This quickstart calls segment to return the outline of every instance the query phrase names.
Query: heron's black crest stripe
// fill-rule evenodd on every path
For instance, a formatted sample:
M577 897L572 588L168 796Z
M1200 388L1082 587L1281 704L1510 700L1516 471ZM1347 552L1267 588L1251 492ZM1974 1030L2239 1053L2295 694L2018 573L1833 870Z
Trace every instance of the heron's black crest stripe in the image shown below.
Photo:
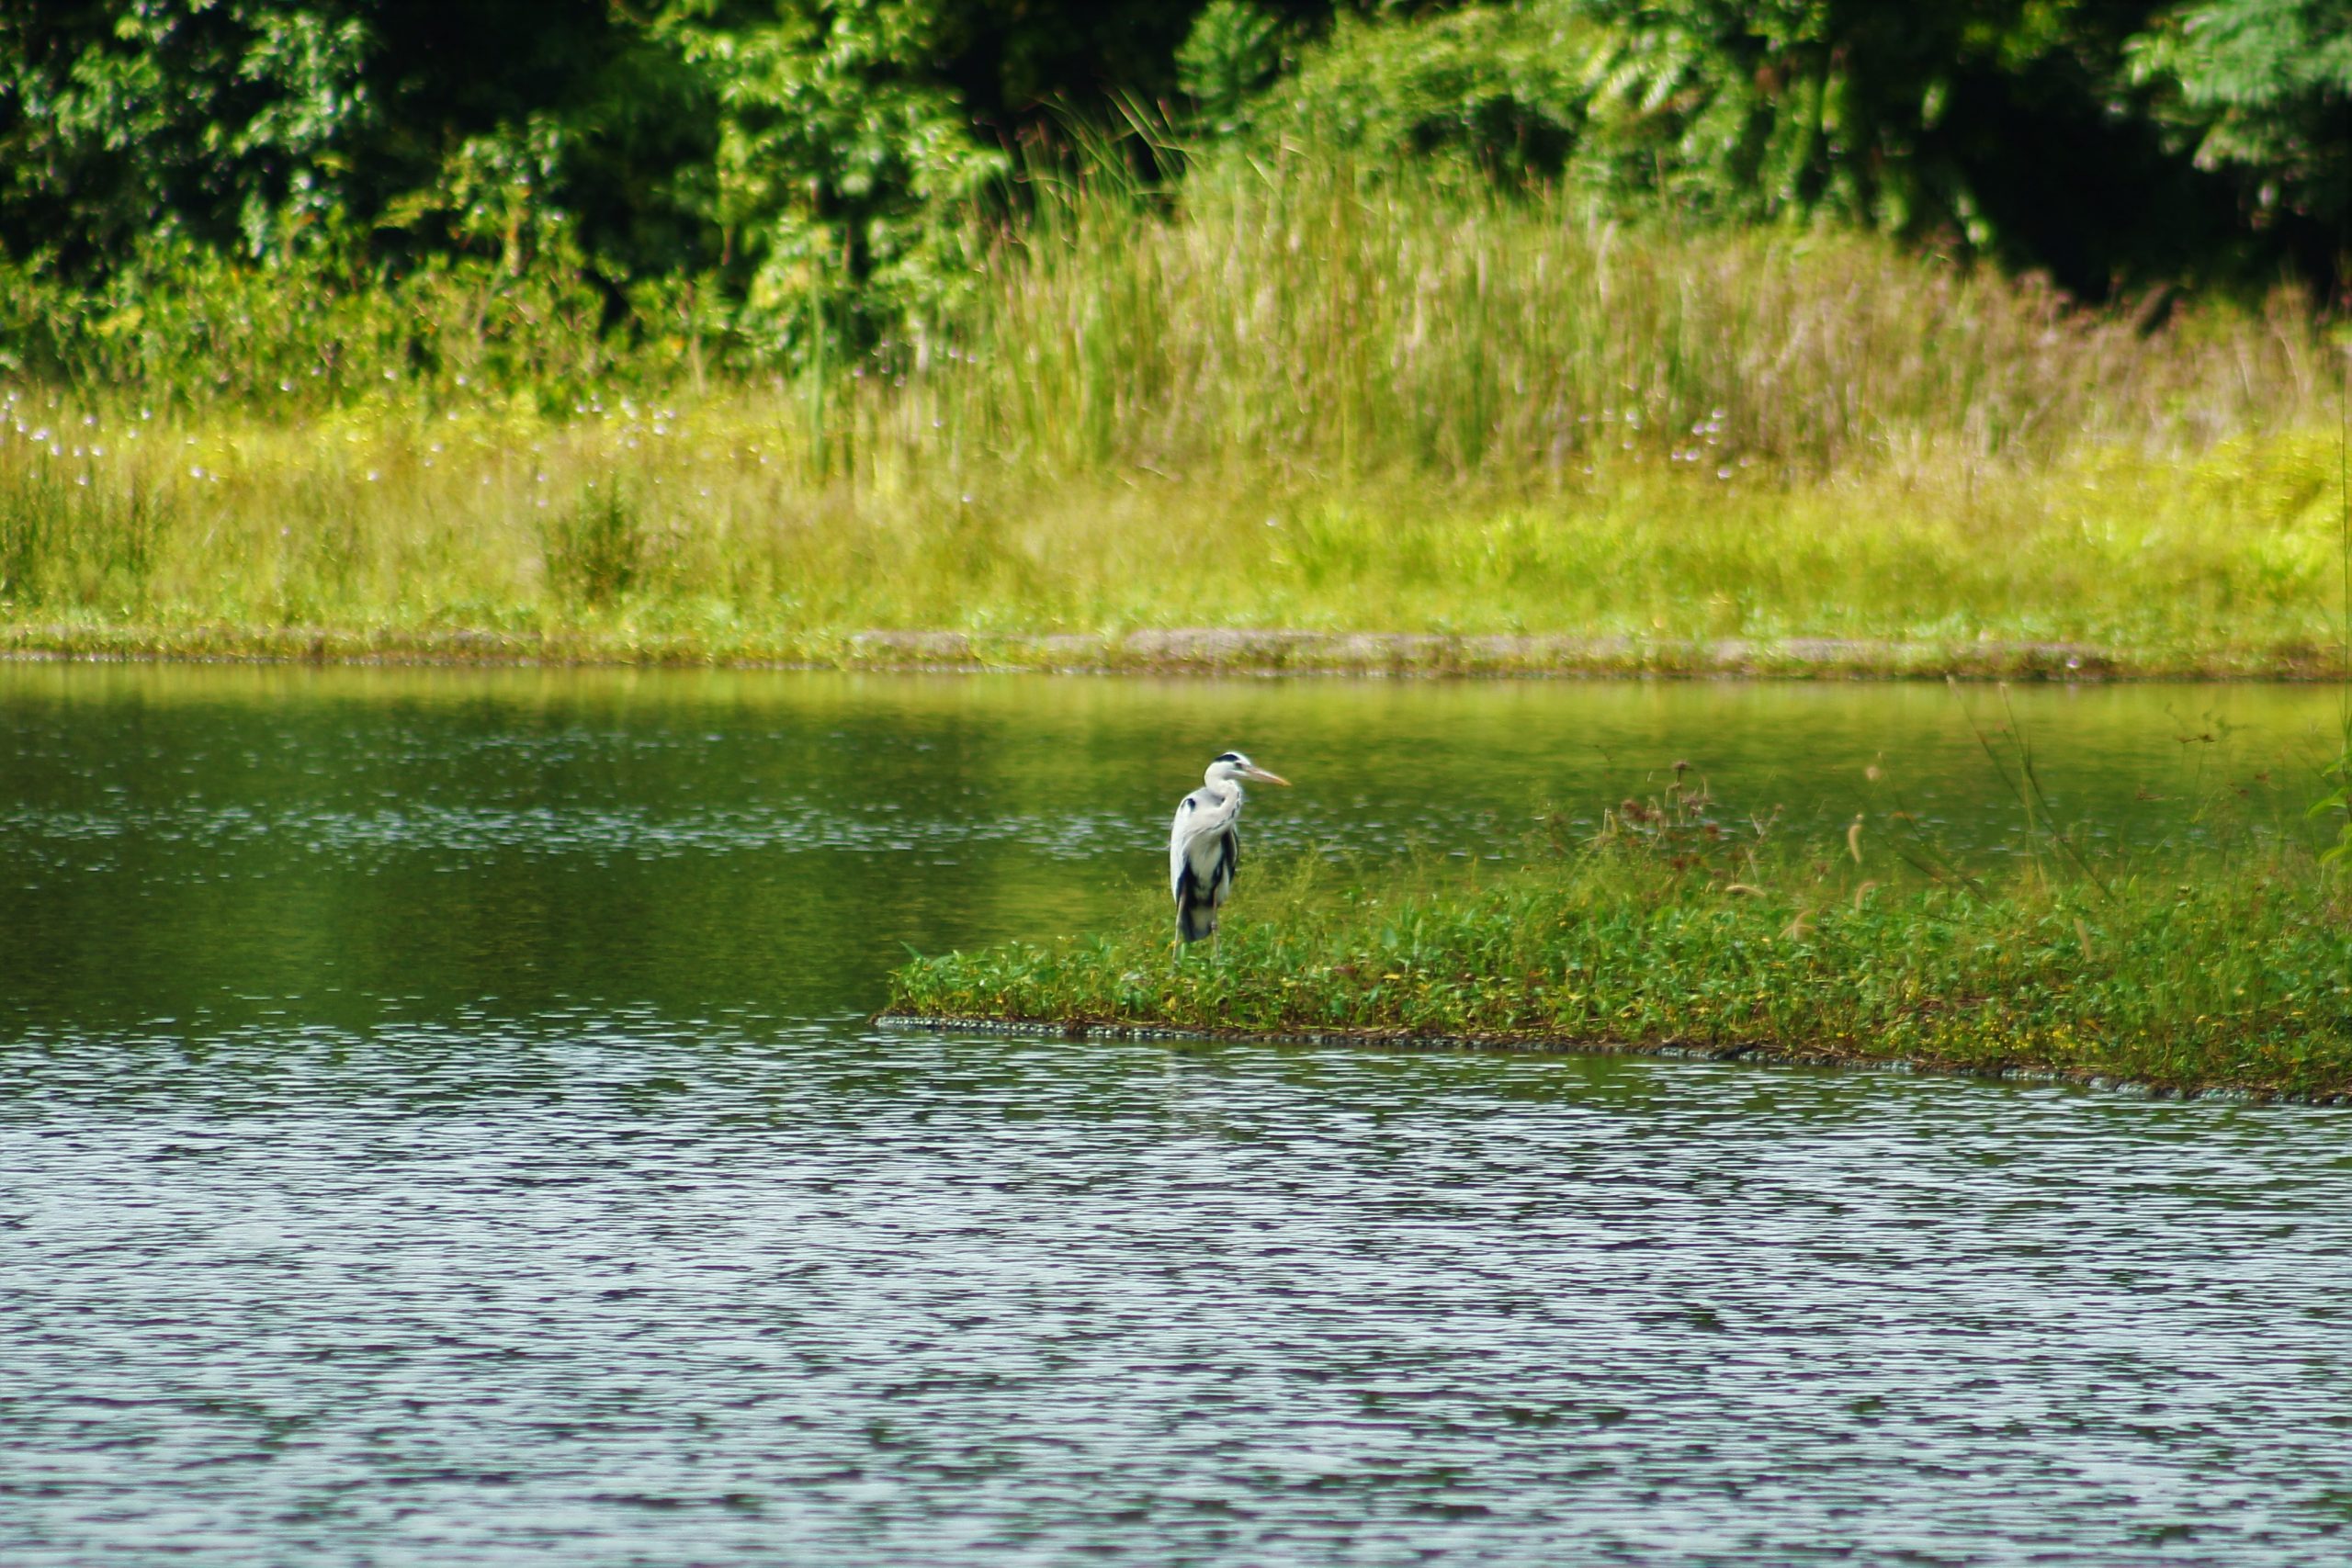
M1219 756L1216 761L1221 762L1240 762L1244 760L1239 753L1229 751Z

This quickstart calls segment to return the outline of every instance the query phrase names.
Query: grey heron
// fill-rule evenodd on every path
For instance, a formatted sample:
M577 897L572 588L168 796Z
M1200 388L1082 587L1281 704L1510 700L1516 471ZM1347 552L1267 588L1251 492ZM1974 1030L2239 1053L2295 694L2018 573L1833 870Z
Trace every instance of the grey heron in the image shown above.
M1170 843L1170 869L1176 912L1179 947L1216 933L1219 911L1233 887L1239 860L1238 819L1244 802L1243 780L1286 785L1288 781L1259 766L1240 752L1229 751L1218 756L1206 769L1203 787L1185 795L1175 811Z

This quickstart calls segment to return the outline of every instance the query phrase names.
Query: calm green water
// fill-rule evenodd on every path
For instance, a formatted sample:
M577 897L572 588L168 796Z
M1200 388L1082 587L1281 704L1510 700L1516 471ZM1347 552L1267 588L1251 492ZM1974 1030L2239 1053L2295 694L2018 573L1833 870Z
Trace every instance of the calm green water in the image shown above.
M775 675L74 668L0 665L0 1562L1052 1563L1757 1562L2339 1562L2352 1547L2352 1123L2332 1110L2142 1103L2064 1090L1682 1065L937 1039L872 1030L884 970L902 952L1080 929L1154 894L1169 807L1216 750L1239 745L1299 783L1252 800L1253 854L1484 855L1508 851L1547 801L1585 818L1687 759L1718 791L1832 841L1857 809L1899 795L1954 849L1998 854L2020 816L1943 688L1611 683L1159 682ZM2127 847L2291 829L2336 716L2332 694L2264 688L2091 688L2017 694L2059 810Z

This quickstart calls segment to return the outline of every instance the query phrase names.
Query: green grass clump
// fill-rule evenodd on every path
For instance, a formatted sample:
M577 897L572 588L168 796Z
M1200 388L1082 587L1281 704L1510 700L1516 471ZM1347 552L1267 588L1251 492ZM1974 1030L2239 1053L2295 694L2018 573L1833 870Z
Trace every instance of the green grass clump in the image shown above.
M2030 863L1996 877L1880 884L1828 863L1762 856L1739 877L1603 848L1556 863L1520 865L1478 886L1302 880L1274 891L1254 887L1227 920L1220 959L1200 948L1174 961L1160 920L1142 914L1115 933L914 960L893 976L889 1011L925 1017L1294 1035L1436 1036L1592 1047L1688 1047L1822 1063L1905 1063L1977 1074L2023 1069L2129 1081L2175 1092L2215 1089L2313 1097L2352 1094L2352 896L2303 858L2138 873L2070 884Z

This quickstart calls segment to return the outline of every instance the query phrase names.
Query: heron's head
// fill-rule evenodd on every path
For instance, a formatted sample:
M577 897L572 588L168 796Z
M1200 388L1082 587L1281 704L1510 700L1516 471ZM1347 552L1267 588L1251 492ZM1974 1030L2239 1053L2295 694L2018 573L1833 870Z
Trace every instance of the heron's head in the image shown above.
M1245 755L1237 751L1228 751L1216 758L1206 770L1205 778L1210 783L1229 783L1256 782L1287 786L1289 781L1255 764Z

